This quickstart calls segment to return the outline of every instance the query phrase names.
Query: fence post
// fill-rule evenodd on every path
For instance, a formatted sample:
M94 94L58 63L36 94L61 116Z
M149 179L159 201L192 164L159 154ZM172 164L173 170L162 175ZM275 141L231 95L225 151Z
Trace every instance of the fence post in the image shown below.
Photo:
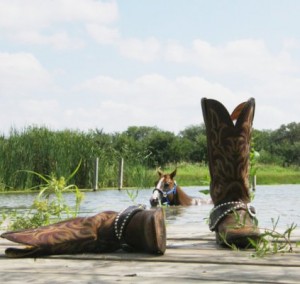
M118 185L118 189L121 190L123 186L123 172L124 164L124 160L125 159L121 158L119 164L119 172Z
M99 190L98 189L98 169L99 163L99 159L98 156L95 160L94 169L94 174L93 187L93 191Z
M254 192L256 189L256 175L254 175L251 177L252 189Z

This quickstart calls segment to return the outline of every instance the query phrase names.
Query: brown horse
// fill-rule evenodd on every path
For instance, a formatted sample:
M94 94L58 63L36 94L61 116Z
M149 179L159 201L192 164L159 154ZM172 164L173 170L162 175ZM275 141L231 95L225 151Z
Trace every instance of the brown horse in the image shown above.
M176 175L177 170L175 169L172 173L168 174L164 174L161 170L157 170L160 179L156 182L155 188L150 199L150 203L152 207L156 207L156 206L165 204L168 205L181 205L185 206L194 205L198 205L211 203L211 201L200 198L195 198L191 197L184 192L176 183L174 179Z

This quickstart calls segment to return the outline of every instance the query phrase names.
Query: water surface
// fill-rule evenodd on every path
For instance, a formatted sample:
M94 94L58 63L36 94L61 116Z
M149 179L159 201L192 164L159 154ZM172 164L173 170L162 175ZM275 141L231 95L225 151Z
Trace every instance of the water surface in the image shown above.
M253 203L256 209L260 227L264 227L268 228L272 227L272 219L277 220L279 217L279 227L284 228L294 223L300 225L300 185L275 185L270 186L257 186ZM134 203L125 190L100 190L95 192L85 192L85 197L81 205L81 209L80 216L92 215L107 210L119 211ZM184 226L184 224L191 223L202 226L207 226L206 220L213 205L211 203L199 206L179 207L170 207L166 209L167 223ZM29 207L36 195L32 193L24 193L20 194L4 194L0 195L0 206L1 212L12 209L23 210ZM138 194L134 202L144 204L150 207L149 199L153 189L139 189ZM183 187L186 193L194 197L198 197L209 198L198 191L208 187ZM65 197L70 205L74 203L74 194L66 194Z

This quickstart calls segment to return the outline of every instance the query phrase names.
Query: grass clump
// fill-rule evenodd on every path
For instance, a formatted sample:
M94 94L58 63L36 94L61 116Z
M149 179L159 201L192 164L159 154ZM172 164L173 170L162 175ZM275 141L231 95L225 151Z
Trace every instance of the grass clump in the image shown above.
M60 177L58 178L53 175L44 175L31 171L26 172L37 176L44 182L40 186L40 190L37 196L34 200L28 211L22 212L13 211L8 214L2 213L2 220L9 220L8 225L8 230L14 230L34 228L48 225L55 222L61 221L67 218L75 217L78 215L80 208L80 204L84 196L75 184L68 184L68 182L76 173L80 166L80 162L74 171L68 178ZM64 192L70 192L75 194L75 207L68 205L64 197Z

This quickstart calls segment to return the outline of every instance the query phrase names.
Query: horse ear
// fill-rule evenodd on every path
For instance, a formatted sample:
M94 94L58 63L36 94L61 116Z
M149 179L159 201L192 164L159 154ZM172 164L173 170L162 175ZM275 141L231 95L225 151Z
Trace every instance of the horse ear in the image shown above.
M177 168L170 174L170 176L172 179L176 176Z
M160 166L158 169L157 167L157 172L159 176L163 176L165 174L161 171Z

